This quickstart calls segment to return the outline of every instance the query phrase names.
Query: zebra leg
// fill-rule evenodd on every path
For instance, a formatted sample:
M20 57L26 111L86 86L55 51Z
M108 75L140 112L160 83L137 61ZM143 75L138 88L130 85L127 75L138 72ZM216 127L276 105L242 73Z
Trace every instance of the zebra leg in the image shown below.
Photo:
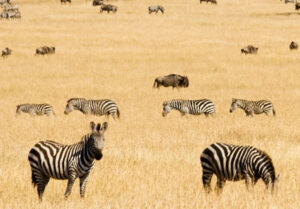
M72 188L75 181L76 177L75 173L71 173L69 176L67 187L65 194L65 195L66 200L71 193Z
M219 195L222 191L226 181L225 180L220 178L221 177L217 177L216 190Z
M83 199L85 194L85 189L89 174L89 173L85 174L84 176L80 177L80 194Z
M39 198L40 201L42 201L42 198L45 188L47 185L50 179L49 177L43 176L41 180L37 183L37 191Z
M253 183L252 178L248 175L245 176L245 180L246 186L248 191L252 191L253 187Z
M213 175L213 173L204 173L204 170L203 172L202 181L204 186L204 190L208 193L212 192L211 191L211 179Z

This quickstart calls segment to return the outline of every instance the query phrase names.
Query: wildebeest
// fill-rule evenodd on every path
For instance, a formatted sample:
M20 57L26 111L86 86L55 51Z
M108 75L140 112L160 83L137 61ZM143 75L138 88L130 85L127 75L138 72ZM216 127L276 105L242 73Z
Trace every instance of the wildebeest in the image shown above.
M3 50L2 51L2 57L7 57L5 56L11 55L12 50L7 47Z
M296 3L296 0L285 0L285 4L290 3Z
M155 6L149 6L148 9L149 14L152 14L150 13L155 12L157 14L159 10L163 15L164 11L164 7L159 5Z
M295 9L298 10L300 9L300 2L299 2L295 4Z
M103 0L93 0L92 6L93 5L94 6L98 6L103 5Z
M202 3L202 1L207 2L205 3L211 2L213 4L217 4L217 1L215 0L200 0L200 3Z
M71 0L61 0L61 4L66 4L68 2L70 4L71 4Z
M162 86L167 87L172 86L173 88L178 87L187 87L189 86L189 82L188 77L175 74L170 74L170 75L158 77L155 80L153 86L153 88L159 88L162 84Z
M103 4L100 8L100 13L104 12L102 11L107 11L108 14L111 10L114 14L115 13L117 12L117 6L116 6L109 4Z
M42 55L49 54L54 54L55 52L55 47L42 46L42 47L37 48L36 51L35 55L40 55L38 54Z
M258 50L258 48L253 46L254 45L249 45L241 49L241 53L250 54L256 54Z
M289 46L290 50L297 49L298 49L298 44L296 42L292 41Z

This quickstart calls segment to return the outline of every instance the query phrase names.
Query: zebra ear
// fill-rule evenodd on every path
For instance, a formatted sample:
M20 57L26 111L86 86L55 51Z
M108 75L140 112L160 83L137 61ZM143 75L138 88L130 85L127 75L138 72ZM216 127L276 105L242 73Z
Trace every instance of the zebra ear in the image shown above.
M95 128L95 124L92 120L90 123L90 127L93 132Z
M101 125L102 124L98 123L96 129L98 131L100 131L101 127Z
M104 122L102 126L102 130L106 131L108 127L108 123L106 122Z

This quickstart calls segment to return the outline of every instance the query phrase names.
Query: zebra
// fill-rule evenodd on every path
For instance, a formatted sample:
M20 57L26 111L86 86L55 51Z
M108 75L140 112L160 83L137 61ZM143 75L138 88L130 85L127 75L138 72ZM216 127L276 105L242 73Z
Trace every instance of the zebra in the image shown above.
M69 100L68 99L67 104L64 113L66 115L73 111L74 109L80 111L84 114L104 115L112 115L113 118L120 117L120 113L117 104L113 101L108 99L98 100L87 100L83 98L73 98Z
M159 10L163 15L164 13L164 7L159 5L155 6L149 6L148 9L149 14L152 14L150 13L155 12L157 14Z
M68 179L67 187L65 193L66 199L70 195L72 187L77 177L80 179L80 195L83 199L85 195L86 184L90 173L94 165L94 159L99 160L103 157L102 151L104 147L104 134L108 127L107 122L104 122L102 126L98 122L97 127L93 121L90 124L91 132L82 137L81 141L72 145L65 145L52 141L41 141L34 145L29 152L28 159L31 167L32 175L32 182L34 187L37 186L37 191L40 202L41 201L46 186L51 178L63 180Z
M17 115L20 115L22 112L27 113L28 113L33 116L37 115L41 116L42 115L52 116L56 114L55 113L52 106L48 104L19 104L21 105L17 105L16 112Z
M264 182L268 190L271 185L271 191L273 191L275 183L279 180L280 175L275 176L275 169L272 162L270 156L263 151L260 150L251 146L240 146L232 145L221 143L215 143L205 148L200 157L200 161L202 166L203 172L202 179L205 191L209 193L211 189L210 185L213 174L217 175L217 181L216 188L217 192L221 192L226 180L231 181L245 180L246 185L248 190L252 189L256 182L261 178Z
M230 110L230 113L232 113L235 109L240 108L244 110L246 114L246 116L252 116L255 114L259 114L264 113L267 115L271 115L272 113L274 117L276 113L273 105L270 101L264 100L254 101L250 101L246 100L238 99L233 98Z
M181 115L184 115L188 113L194 115L199 115L203 113L204 113L207 118L210 114L213 118L215 114L215 110L214 103L210 100L206 99L202 99L200 100L175 100L165 101L163 104L163 111L162 116L164 117L173 109L179 110L181 113Z

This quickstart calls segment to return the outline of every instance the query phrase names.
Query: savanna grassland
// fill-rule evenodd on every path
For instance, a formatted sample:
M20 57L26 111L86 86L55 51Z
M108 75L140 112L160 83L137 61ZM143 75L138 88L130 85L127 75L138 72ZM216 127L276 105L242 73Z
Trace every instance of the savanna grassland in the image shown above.
M0 48L9 47L13 50L12 56L0 60L0 128L0 208L15 208L177 208L299 208L300 172L300 67L300 51L290 51L288 46L291 41L300 42L300 15L296 15L293 4L286 5L278 0L220 0L218 5L201 4L196 0L127 0L111 1L120 8L116 14L99 14L99 8L91 7L91 1L73 0L72 5L61 5L58 0L14 0L18 3L22 16L21 20L0 20ZM36 191L31 185L31 172L27 158L30 148L38 141L48 139L67 144L77 143L89 130L89 121L102 122L107 121L109 126L106 135L104 156L95 166L89 178L85 200L80 199L78 179L74 185L71 196L65 202L64 197L67 181L51 180L45 190L43 202L39 203ZM282 175L275 193L271 195L266 192L263 182L259 181L252 192L247 191L244 182L227 182L221 195L205 194L202 185L202 170L199 158L203 149L215 141L241 145L252 145L265 151L272 157L276 172ZM73 97L100 99L108 98L117 102L121 112L120 121L109 118L84 115L76 110L66 117L63 113L67 100ZM176 98L189 99L208 98L215 102L216 117L207 119L203 116L181 116L179 112L173 111L164 119L161 114L163 101ZM276 112L276 118L262 115L246 118L244 111L238 110L230 114L229 109L233 97L253 100L267 99L273 102ZM56 117L31 117L25 114L16 117L16 105L23 103L51 103L56 111ZM176 73L189 76L190 87L183 89L162 88L158 90L152 88L155 77ZM56 46L56 55L34 56L35 48L43 45ZM147 6L159 3L165 7L165 14L148 15ZM241 55L240 49L250 43L260 48L257 55ZM212 183L213 188L216 181L215 176Z

